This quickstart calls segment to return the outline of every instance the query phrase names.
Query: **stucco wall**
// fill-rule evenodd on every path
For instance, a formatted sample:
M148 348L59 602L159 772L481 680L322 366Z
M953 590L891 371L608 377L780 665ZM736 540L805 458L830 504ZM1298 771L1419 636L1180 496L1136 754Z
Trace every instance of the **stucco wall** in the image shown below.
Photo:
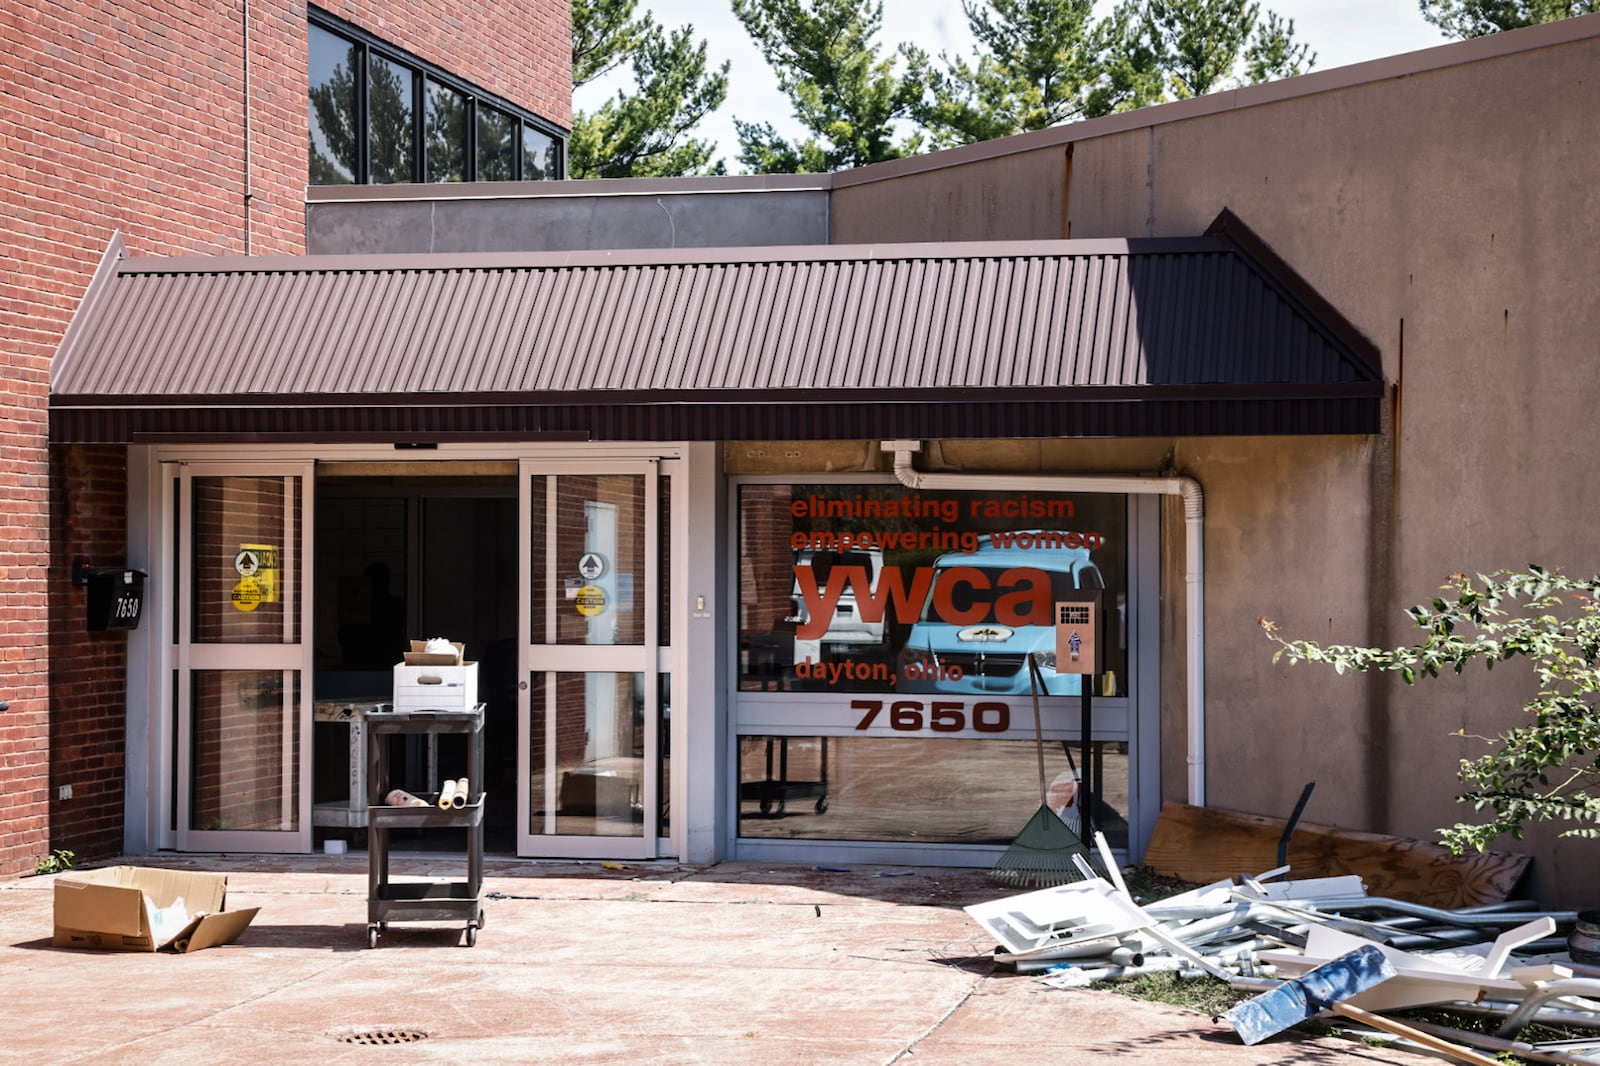
M1458 760L1487 751L1480 740L1514 723L1532 684L1527 671L1502 669L1407 687L1400 682L1276 664L1255 619L1268 615L1289 635L1362 643L1402 642L1411 636L1403 608L1431 597L1451 571L1487 572L1533 561L1588 575L1600 569L1584 478L1600 384L1588 370L1600 341L1600 297L1595 296L1594 175L1600 162L1588 98L1600 73L1600 42L1585 25L1507 35L1500 54L1479 60L1420 64L1403 76L1366 78L1310 94L1287 88L1151 112L1142 125L1067 127L1053 167L1023 171L1023 160L1050 158L1044 149L991 162L971 162L835 192L835 240L916 239L917 226L938 238L1187 235L1201 233L1224 207L1232 210L1378 346L1393 394L1383 435L1362 438L1192 439L1175 442L1172 466L1199 479L1207 492L1208 802L1285 816L1307 780L1319 782L1306 818L1422 837L1472 812L1455 802ZM1176 598L1164 608L1165 790L1170 799L1183 797L1183 665ZM1545 831L1501 846L1538 855L1529 889L1549 901L1575 902L1574 874L1592 867L1593 843L1553 844ZM1015 192L1003 223L969 209L935 224L915 202L927 198L958 205L982 201L1000 173L1035 185ZM1167 509L1163 590L1181 597L1181 518ZM1445 55L1482 56L1490 45L1475 41ZM1559 31L1561 43L1516 51L1515 41L1548 41ZM1050 195L1069 182L1066 200L1052 209ZM888 212L898 186L909 206Z
M1064 144L1035 150L979 159L955 169L929 170L898 175L895 163L836 176L832 210L833 243L852 243L1067 238L1061 218L1069 150Z
M1287 809L1304 779L1320 781L1312 817L1421 836L1470 813L1454 802L1458 760L1485 750L1472 736L1492 736L1514 721L1532 681L1525 669L1468 675L1418 687L1269 664L1253 617L1269 614L1291 634L1364 643L1409 639L1403 607L1428 599L1451 571L1486 572L1536 561L1586 575L1600 570L1590 508L1579 486L1599 386L1588 372L1600 334L1600 301L1595 297L1592 175L1600 159L1583 93L1600 75L1600 42L1590 40L1172 125L1077 146L1070 211L1074 234L1136 233L1143 219L1152 234L1195 233L1223 206L1233 209L1382 349L1386 378L1398 386L1392 433L1367 442L1184 442L1179 463L1207 483L1211 510L1207 599L1214 803L1267 811ZM1533 873L1540 895L1557 894L1593 846L1577 843L1542 855ZM1128 179L1150 174L1147 198Z

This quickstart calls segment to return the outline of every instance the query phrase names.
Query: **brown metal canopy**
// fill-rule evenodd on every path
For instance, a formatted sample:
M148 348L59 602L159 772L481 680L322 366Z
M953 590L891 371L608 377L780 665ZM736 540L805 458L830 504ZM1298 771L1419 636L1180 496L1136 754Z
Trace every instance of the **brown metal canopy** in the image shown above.
M1226 214L1208 235L1194 238L431 256L129 259L115 240L55 358L50 401L52 441L391 439L396 441L552 435L603 440L807 439L1376 433L1383 386L1375 347Z

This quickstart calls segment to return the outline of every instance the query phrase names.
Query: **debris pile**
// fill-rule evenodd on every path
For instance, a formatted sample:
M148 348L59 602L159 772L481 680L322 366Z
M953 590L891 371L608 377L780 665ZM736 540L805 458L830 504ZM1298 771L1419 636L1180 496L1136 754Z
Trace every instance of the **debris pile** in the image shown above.
M1261 994L1223 1016L1247 1042L1264 1039L1312 1015L1330 1012L1358 1022L1399 1044L1469 1062L1484 1062L1505 1051L1539 1062L1600 1064L1600 969L1585 951L1569 950L1568 935L1579 922L1578 912L1538 910L1530 901L1510 900L1451 909L1369 894L1361 876L1350 875L1293 880L1286 865L1252 876L1238 876L1154 902L1131 896L1102 834L1094 834L1102 869L1074 854L1081 880L967 906L966 912L996 941L996 965L1062 987L1081 987L1163 971L1215 979ZM1396 1019L1386 1012L1435 1006L1502 1019L1494 1036ZM1534 1020L1595 1033L1593 1038L1532 1045L1516 1038Z

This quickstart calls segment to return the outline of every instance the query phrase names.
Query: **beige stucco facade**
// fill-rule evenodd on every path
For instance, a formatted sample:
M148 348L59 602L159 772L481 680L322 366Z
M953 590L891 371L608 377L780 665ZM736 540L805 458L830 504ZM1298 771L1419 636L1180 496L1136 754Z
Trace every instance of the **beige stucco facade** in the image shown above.
M859 172L836 183L832 213L834 242L1194 235L1229 208L1379 348L1390 393L1383 434L1367 437L1228 438L1043 443L1024 456L1007 441L962 449L966 468L1175 472L1197 478L1206 491L1207 803L1285 816L1307 780L1318 784L1307 819L1421 837L1470 813L1455 802L1458 762L1516 720L1531 682L1525 670L1452 677L1418 685L1276 664L1256 619L1273 618L1289 636L1353 643L1401 643L1411 636L1403 608L1430 598L1452 571L1487 572L1534 562L1586 575L1600 571L1600 549L1584 481L1600 382L1592 372L1600 330L1595 223L1600 150L1590 101L1600 70L1600 17L1587 18ZM1163 796L1184 798L1183 685L1181 513L1166 505L1163 574ZM1595 845L1538 831L1506 847L1536 853L1531 890L1541 898L1574 901L1572 887L1594 865Z

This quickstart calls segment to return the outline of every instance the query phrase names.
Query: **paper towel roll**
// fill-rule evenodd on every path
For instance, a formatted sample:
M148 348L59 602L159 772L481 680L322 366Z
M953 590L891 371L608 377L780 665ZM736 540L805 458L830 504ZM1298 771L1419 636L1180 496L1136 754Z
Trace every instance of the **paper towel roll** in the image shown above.
M451 801L455 809L462 809L468 804L469 788L469 782L467 777L462 777L453 782L448 783L452 786Z
M402 789L393 789L385 796L385 804L389 806L414 807L425 807L430 806L427 802L412 794Z
M446 779L441 788L437 802L440 809L445 810L451 810L457 805L454 800L457 784L456 780Z

